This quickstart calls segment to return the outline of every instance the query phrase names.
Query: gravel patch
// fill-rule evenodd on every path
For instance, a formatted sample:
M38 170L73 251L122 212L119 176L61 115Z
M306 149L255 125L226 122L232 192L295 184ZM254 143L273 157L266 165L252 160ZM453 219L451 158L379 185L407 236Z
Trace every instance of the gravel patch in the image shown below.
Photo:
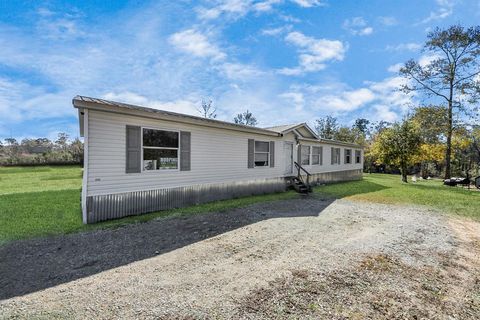
M0 299L0 318L73 318L204 319L211 318L230 319L299 318L405 318L474 319L480 316L479 228L477 223L451 219L425 208L376 204L305 197L307 198L257 204L227 212L206 214L180 218L168 218L120 228L38 240L21 241L0 247Z

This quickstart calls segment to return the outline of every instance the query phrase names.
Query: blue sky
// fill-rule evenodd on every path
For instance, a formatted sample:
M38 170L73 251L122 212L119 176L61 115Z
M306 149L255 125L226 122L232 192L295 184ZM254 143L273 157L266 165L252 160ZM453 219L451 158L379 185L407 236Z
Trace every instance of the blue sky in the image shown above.
M400 64L410 58L429 60L420 48L429 30L436 26L445 27L455 23L472 26L480 19L480 0L354 1L312 0L262 0L152 1L42 1L0 0L0 137L55 137L58 132L65 131L73 137L78 136L78 123L70 100L77 94L104 98L195 115L202 99L211 99L217 108L218 119L231 121L236 113L249 109L258 118L260 127L306 121L313 125L314 119L332 114L348 125L358 117L365 117L373 121L395 121L408 111L409 105L417 103L416 97L406 96L395 90L403 80L396 74Z

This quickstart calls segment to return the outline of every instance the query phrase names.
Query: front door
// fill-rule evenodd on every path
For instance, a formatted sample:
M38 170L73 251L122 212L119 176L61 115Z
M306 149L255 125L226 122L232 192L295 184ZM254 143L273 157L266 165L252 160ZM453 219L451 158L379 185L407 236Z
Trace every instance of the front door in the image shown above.
M289 142L285 142L284 145L285 168L284 174L287 175L291 175L293 172L293 143Z

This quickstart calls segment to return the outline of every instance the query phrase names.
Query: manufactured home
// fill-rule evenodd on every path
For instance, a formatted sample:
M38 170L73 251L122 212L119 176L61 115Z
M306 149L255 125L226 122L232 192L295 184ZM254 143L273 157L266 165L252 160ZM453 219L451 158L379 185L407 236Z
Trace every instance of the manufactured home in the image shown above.
M361 146L344 142L321 139L304 123L266 128L259 128L177 113L82 96L76 96L73 100L74 107L78 109L80 132L84 139L84 166L82 192L82 206L83 222L88 223L217 200L259 194L285 191L289 186L300 192L308 192L313 184L362 179L363 151Z

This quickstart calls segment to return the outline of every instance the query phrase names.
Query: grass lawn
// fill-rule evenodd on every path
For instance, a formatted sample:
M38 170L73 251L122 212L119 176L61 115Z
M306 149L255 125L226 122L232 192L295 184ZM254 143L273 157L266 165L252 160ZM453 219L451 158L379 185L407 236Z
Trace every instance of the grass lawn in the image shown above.
M45 167L16 167L0 168L0 244L15 240L35 237L55 235L94 229L114 227L129 223L147 221L155 218L174 215L183 215L226 210L265 201L296 198L298 194L290 192L219 201L206 204L131 217L89 225L82 225L80 205L81 170L79 166L56 167ZM416 183L402 184L399 176L366 174L363 181L350 182L318 187L316 187L314 193L339 198L345 197L356 200L386 203L401 203L425 205L444 210L449 213L480 219L480 211L478 207L480 200L480 192L471 192L457 188L444 187L439 180L421 181Z
M184 215L227 210L260 202L284 199L290 199L299 196L294 192L280 193L256 196L215 202L184 208L170 210L97 223L92 225L84 225L82 221L80 204L81 186L81 168L77 166L56 167L41 166L39 167L0 167L0 245L10 241L36 237L56 235L88 230L116 227L130 223L147 221L155 218L176 215Z
M393 204L412 204L428 206L434 208L439 209L446 213L453 214L480 220L480 192L472 189L471 191L458 187L452 187L444 186L442 181L438 179L426 180L419 180L415 183L411 182L407 184L401 182L401 176L381 174L364 174L363 180L359 181L340 183L315 188L315 193L325 194L338 198L346 198L354 200Z

